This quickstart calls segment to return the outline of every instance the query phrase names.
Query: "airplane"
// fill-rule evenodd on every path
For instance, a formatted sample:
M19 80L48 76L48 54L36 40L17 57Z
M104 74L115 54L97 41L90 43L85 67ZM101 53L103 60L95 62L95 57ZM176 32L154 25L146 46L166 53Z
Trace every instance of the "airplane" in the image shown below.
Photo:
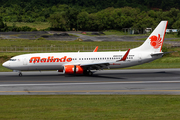
M126 51L121 51L111 52L113 51L105 52L97 52L98 46L97 46L93 52L80 52L54 53L42 53L26 54L20 55L13 57L8 61L5 62L1 65L3 66L14 71L19 73L19 76L23 76L22 75L21 71L44 70L58 70L58 72L62 72L65 74L77 74L92 75L94 70L102 70L108 68L108 69L115 68L123 68L138 65L152 61L162 57L162 56L166 53L162 52L162 48L168 21L161 21L159 24L145 41L142 45L136 48L130 49Z

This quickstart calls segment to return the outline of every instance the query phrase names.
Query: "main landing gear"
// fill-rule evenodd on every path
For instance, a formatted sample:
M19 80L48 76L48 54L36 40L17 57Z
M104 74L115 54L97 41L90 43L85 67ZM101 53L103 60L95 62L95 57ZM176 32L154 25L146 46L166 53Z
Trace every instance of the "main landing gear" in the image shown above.
M90 76L94 75L93 74L93 72L89 71L88 74Z
M90 76L94 75L92 74L94 73L89 70L85 70L83 73L85 75Z

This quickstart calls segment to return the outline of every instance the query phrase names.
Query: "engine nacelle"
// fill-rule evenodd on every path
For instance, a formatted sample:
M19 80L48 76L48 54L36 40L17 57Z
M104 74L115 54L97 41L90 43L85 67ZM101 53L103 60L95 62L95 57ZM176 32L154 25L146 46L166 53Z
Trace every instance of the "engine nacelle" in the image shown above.
M63 73L66 74L83 74L83 67L75 65L67 65L63 67L65 68L64 69Z

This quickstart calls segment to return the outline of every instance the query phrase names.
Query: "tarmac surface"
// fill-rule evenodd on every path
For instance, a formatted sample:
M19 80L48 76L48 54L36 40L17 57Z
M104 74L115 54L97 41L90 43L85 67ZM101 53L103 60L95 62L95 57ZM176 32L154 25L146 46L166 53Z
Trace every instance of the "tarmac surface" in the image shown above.
M85 95L98 94L122 94L120 95L129 94L157 94L176 95L180 95L180 69L124 69L119 70L110 70L98 71L93 74L93 76L73 75L65 75L61 73L54 71L46 71L38 72L40 71L30 72L22 72L23 76L19 78L18 73L12 72L0 72L0 95L47 95L70 94L81 94Z

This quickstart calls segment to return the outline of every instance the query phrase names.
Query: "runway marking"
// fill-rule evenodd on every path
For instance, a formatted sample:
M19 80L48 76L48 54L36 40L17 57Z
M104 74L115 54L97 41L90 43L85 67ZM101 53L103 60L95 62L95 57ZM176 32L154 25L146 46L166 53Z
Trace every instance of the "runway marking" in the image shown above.
M56 86L71 85L96 85L103 84L101 85L106 84L142 84L157 83L180 83L180 81L132 81L130 82L95 82L89 83L91 82L85 83L54 83L40 84L1 84L0 87L17 86Z
M114 93L118 92L116 93L121 92L180 92L180 90L76 90L74 91L0 91L0 93L105 93L103 92L108 93L108 92L113 93L114 91Z
M83 82L81 81L0 81L0 83L6 82L7 83L14 82L18 83L19 82L35 82L36 83L41 82L46 83L44 82L49 82L54 83L52 82L56 83L54 82L61 83L71 83L69 82L74 83L72 82L77 83ZM85 83L88 83L93 81L85 81Z

